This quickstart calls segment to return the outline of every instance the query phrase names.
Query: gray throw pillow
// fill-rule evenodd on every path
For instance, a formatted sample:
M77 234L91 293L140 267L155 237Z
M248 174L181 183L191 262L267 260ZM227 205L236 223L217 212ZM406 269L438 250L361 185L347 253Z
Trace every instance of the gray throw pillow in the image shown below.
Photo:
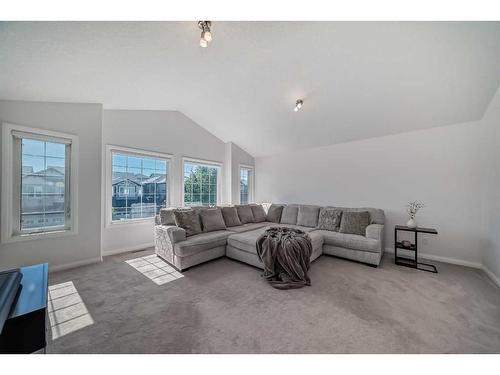
M190 236L201 233L202 231L200 219L198 211L192 210L175 210L174 212L176 223L176 225L182 228L186 231L186 236Z
M284 224L290 224L294 225L297 224L298 206L296 205L288 205L283 208L283 209L281 217L281 223Z
M345 211L342 214L341 224L339 232L359 235L366 236L366 228L370 223L370 216L369 212L365 211L361 212Z
M238 226L242 225L242 224L238 216L237 208L235 207L222 207L222 213L225 223L226 226L229 227Z
M164 208L160 209L160 216L161 224L169 226L176 225L174 212L175 208Z
M341 220L342 215L342 211L338 209L332 208L328 208L322 207L320 210L317 228L318 229L333 231L339 231Z
M267 214L267 221L270 222L276 223L280 223L282 213L283 209L283 205L279 205L273 204L269 207Z
M214 209L204 209L200 210L200 216L203 227L203 231L206 232L221 230L225 230L226 226L223 218L222 213L220 208L216 208Z
M248 205L239 205L241 206L236 206L239 218L242 224L249 223L253 223L254 219L251 207Z
M301 205L298 210L297 221L297 225L311 227L316 227L318 223L318 219L320 208L321 207L309 205Z
M264 209L261 205L251 205L252 215L253 213L254 222L259 223L257 222L262 222L266 221L266 213Z

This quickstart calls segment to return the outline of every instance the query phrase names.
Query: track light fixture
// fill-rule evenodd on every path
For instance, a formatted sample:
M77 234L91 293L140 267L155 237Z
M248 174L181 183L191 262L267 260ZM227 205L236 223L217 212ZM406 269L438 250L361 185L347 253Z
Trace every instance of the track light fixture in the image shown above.
M299 99L296 102L296 106L294 107L294 111L297 112L298 112L299 108L300 110L303 104L303 100Z
M213 38L210 29L211 25L211 21L198 21L198 26L201 30L200 45L203 49L207 47L209 42L211 42Z

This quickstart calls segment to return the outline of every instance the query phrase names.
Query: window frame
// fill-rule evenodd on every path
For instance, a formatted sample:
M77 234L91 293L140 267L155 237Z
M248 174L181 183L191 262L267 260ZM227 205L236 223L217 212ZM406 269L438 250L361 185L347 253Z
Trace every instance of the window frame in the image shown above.
M78 169L79 139L77 135L44 129L25 126L4 122L2 126L2 169L1 204L1 242L6 243L74 235L78 234ZM67 224L63 227L58 227L53 230L28 232L21 230L21 200L21 188L20 183L21 169L21 158L14 155L15 148L17 148L14 133L32 135L31 139L70 144L69 150L66 154L65 162L67 174L65 185L65 197L69 195L69 200L65 203L66 219Z
M193 158L189 157L183 157L182 160L181 186L182 195L181 198L181 207L191 207L189 206L185 206L184 202L185 196L185 182L184 178L185 164L187 163L196 164L209 167L214 167L218 169L217 178L217 187L216 202L215 206L220 205L222 200L222 191L223 169L223 163L219 162L200 159Z
M170 207L173 197L173 180L172 165L173 155L170 154L115 145L107 144L106 149L105 186L105 190L104 192L106 205L105 208L105 227L107 228L120 227L124 225L131 225L139 223L150 223L154 222L154 216L149 218L139 218L123 220L112 220L112 198L113 194L112 177L112 152L125 154L134 156L161 159L166 161L167 165L167 198L166 207Z
M248 203L246 204L250 204L254 203L254 195L255 167L250 165L243 164L239 164L238 167L238 201L241 205L241 170L244 169L250 170L251 172L249 175L248 190L249 188L248 197Z

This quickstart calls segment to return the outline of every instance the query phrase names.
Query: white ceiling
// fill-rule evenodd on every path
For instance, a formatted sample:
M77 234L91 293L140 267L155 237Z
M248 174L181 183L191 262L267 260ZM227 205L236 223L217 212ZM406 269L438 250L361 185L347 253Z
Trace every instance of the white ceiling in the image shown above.
M214 41L206 50L198 47L199 33L196 22L4 23L0 24L0 98L32 100L103 103L105 108L179 110L223 140L234 142L256 157L299 148L312 147L480 119L500 83L500 22L213 22ZM303 109L296 114L292 109L297 98L304 99Z

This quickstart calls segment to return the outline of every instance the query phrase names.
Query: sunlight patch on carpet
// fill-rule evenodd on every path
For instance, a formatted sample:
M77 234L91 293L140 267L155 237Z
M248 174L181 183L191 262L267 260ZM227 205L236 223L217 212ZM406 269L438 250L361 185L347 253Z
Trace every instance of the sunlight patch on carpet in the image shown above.
M56 339L63 336L93 324L94 322L77 290L72 281L62 283L49 286L48 299L48 312L52 335L52 339Z
M132 259L125 261L128 264L147 277L151 280L158 285L162 285L166 283L185 277L170 265L157 256L153 254L153 255L146 256Z

